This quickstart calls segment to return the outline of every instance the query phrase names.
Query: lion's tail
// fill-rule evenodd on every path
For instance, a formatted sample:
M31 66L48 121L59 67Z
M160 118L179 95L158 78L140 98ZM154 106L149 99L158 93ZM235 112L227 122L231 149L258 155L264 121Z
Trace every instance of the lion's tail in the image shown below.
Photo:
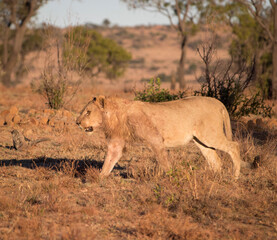
M225 132L227 139L231 141L232 139L232 131L230 119L229 114L226 108L225 107L224 105L223 110L223 121Z

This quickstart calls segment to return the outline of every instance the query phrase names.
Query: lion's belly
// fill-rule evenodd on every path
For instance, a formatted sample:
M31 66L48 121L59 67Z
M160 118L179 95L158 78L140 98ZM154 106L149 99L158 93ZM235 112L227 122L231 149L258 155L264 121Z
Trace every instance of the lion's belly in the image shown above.
M191 139L192 138L188 138L188 137L184 139L164 139L164 146L168 148L183 146L188 143Z
M191 140L193 136L190 132L186 131L182 131L180 128L178 131L173 131L173 129L162 129L161 132L160 132L163 138L165 147L175 147L182 146L186 144Z
M173 111L170 109L164 109L164 111L160 111L157 113L154 111L151 112L151 116L149 112L149 116L152 122L163 138L165 147L175 147L182 146L188 143L192 139L193 135L193 131L195 120L188 119L187 114L185 114L181 111Z

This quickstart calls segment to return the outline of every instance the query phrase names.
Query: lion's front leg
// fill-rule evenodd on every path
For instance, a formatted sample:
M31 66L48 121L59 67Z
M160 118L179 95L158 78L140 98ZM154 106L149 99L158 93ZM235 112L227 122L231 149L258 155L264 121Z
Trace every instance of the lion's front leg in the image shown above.
M105 159L104 164L102 168L101 174L102 176L106 176L109 175L112 170L117 162L121 158L123 149L125 144L124 140L117 138L113 138L115 139L111 139L108 144L108 150L107 155Z

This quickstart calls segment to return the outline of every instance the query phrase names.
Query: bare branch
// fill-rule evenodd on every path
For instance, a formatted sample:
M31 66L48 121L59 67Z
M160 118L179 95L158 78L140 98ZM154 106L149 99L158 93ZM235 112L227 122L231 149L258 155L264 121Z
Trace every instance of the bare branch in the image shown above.
M251 1L251 5L248 1L244 0L238 0L240 3L247 7L247 8L255 19L256 19L259 24L267 33L271 41L274 41L274 37L271 32L269 27L268 26L270 25L268 25L263 22L263 18L259 15L259 13L261 6L259 6L252 0ZM253 8L254 6L255 10L254 12Z
M191 0L188 0L187 3L185 12L183 18L183 22L184 24L186 20L188 15L190 6L191 4Z
M34 14L35 12L36 7L37 9L37 0L32 0L28 3L31 5L25 7L28 7L28 14L23 18L21 24L20 22L20 27L24 27L26 24Z
M10 17L10 23L14 24L17 28L18 26L16 19L16 4L14 0L11 4L12 4L10 7L11 14Z
M183 25L181 17L181 11L179 7L178 0L175 0L176 11L178 19L178 25L181 32L183 33L184 29L183 30Z
M272 7L273 9L276 4L274 0L270 0L270 3Z
M158 6L157 7L158 10L155 11L154 9L152 12L158 12L165 16L169 19L170 23L170 25L173 29L178 30L178 26L177 28L176 24L174 24L172 16L170 13L171 12L167 9L169 8ZM147 10L146 8L143 9Z

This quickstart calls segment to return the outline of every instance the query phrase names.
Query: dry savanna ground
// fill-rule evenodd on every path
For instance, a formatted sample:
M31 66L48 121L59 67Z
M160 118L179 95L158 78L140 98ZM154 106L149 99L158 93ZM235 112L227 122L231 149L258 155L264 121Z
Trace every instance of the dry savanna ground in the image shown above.
M126 84L154 75L151 71L170 73L178 56L176 40L171 32L166 35L157 35L159 28L155 27L144 35L145 45L134 46L135 42L127 41L126 45L138 60L140 55L147 56L144 61L133 61L132 68L128 69L126 78L122 78L118 84L99 79L90 85L82 85L73 100L62 109L57 111L48 109L43 98L32 92L28 84L23 84L15 88L0 88L0 239L277 239L277 118L267 119L256 115L232 123L234 138L240 143L241 155L245 161L252 162L256 159L259 163L257 168L249 169L242 169L240 178L236 181L232 178L232 166L229 156L219 152L223 162L223 171L219 174L215 174L209 170L206 162L200 152L192 142L184 148L170 149L169 155L174 165L173 170L165 174L159 174L154 154L141 143L129 144L126 151L110 176L106 178L99 178L99 172L106 154L106 141L101 131L88 135L76 126L75 120L83 106L94 94L117 95L132 99L134 95L126 90ZM40 139L47 140L33 145L29 144L17 150L13 148L11 130L16 130L33 142ZM128 34L140 35L141 30L127 29ZM157 57L156 61L151 62L156 65L151 68L149 60ZM155 45L151 41L151 36L159 40ZM152 51L158 51L159 46L163 50L154 55ZM30 69L36 70L39 66L33 65ZM170 64L166 61L172 57Z

